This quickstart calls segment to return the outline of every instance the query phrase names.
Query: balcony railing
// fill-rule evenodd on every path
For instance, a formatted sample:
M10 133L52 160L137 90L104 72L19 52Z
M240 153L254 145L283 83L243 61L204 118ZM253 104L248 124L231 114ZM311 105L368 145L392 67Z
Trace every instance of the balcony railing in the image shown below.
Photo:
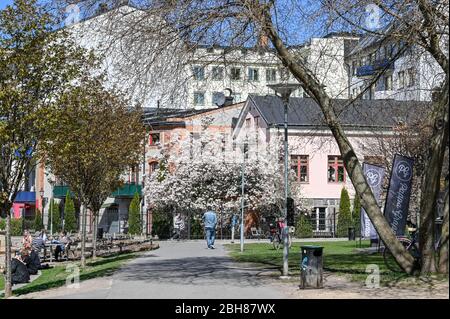
M370 76L374 75L377 71L384 69L393 69L394 67L394 63L388 59L383 59L381 60L375 61L374 63L362 66L357 68L356 73L358 77Z
M141 196L142 196L142 185L131 183L126 183L121 187L111 194L111 197L120 198L132 198L136 192ZM68 190L69 190L69 186L55 186L53 192L53 196L56 198L65 198L66 195ZM73 196L73 194L71 191L71 196Z
M132 198L136 192L141 196L142 196L142 185L133 183L127 183L120 187L119 189L112 193L111 197L122 198Z
M65 198L67 193L68 190L69 192L69 186L57 185L53 187L53 196L56 198ZM73 198L73 194L71 191L70 193Z

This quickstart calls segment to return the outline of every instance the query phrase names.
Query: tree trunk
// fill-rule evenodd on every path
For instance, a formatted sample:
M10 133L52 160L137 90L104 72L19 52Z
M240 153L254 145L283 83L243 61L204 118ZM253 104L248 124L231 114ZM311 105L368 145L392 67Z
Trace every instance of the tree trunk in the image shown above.
M82 213L82 217L81 230L82 228L81 235L81 266L83 269L86 265L85 253L86 241L86 226L87 218L86 213L87 215L86 208L86 207L83 203Z
M92 258L95 259L96 259L97 249L97 219L98 215L96 214L99 212L93 212L93 228L94 226L93 233L93 249Z
M283 65L288 68L299 82L302 83L306 91L316 100L320 107L327 123L338 145L347 171L358 196L361 198L361 202L374 226L387 248L389 248L397 262L407 273L412 273L414 269L414 258L406 250L396 237L382 213L368 184L364 176L362 168L350 142L349 142L332 106L332 102L321 85L308 71L305 67L298 63L285 46L274 27L271 18L270 13L267 9L263 9L262 16L260 16L263 28L273 44Z
M6 239L5 256L5 268L6 272L5 279L5 291L4 295L6 299L12 296L12 285L11 262L11 257L12 259L11 252L11 214L9 209L7 209L6 212L6 236L5 241Z
M425 275L436 271L435 244L435 221L437 217L436 211L437 209L437 201L440 189L440 180L445 152L449 135L448 110L448 86L440 93L435 120L436 120L433 135L430 140L429 156L422 184L420 210L419 246L422 254L422 265L421 274Z
M448 198L449 193L447 191L446 195L443 213L444 213L444 218L442 228L440 246L439 252L438 271L439 273L448 274L449 270L449 249L448 251L449 245L449 196Z

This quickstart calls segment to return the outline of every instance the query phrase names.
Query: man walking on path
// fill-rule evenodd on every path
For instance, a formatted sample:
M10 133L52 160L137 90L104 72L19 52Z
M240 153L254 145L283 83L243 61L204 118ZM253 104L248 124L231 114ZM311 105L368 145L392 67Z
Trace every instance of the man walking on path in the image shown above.
M174 234L172 238L172 239L176 239L179 241L181 238L181 233L184 229L184 222L182 218L180 213L177 213L174 217L173 221L174 227Z
M214 247L215 235L215 230L217 222L216 213L213 211L211 206L207 206L207 211L203 216L203 221L205 229L207 244L208 248L211 249L215 249Z

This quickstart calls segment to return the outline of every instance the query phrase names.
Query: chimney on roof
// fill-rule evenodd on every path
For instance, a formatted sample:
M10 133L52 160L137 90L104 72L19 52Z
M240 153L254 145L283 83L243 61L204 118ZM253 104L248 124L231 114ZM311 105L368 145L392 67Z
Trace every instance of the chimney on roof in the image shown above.
M108 11L108 7L107 3L100 3L98 8L97 10L98 14L102 14L107 12Z

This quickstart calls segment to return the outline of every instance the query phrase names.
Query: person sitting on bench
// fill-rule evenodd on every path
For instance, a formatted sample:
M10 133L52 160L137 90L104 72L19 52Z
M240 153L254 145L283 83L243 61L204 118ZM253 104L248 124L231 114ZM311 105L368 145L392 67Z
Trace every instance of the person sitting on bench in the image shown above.
M24 283L28 283L30 280L30 275L26 266L22 259L20 254L17 254L11 261L11 277L12 285L17 284Z
M55 249L54 256L56 261L58 261L60 253L65 251L69 248L72 241L65 231L63 231L60 236L59 240L53 240L52 243L54 244L58 244Z
M37 271L43 269L48 269L50 265L46 264L41 265L39 255L35 250L28 251L30 250L23 250L22 255L22 259L26 265L27 268L30 275L35 275L39 272Z

